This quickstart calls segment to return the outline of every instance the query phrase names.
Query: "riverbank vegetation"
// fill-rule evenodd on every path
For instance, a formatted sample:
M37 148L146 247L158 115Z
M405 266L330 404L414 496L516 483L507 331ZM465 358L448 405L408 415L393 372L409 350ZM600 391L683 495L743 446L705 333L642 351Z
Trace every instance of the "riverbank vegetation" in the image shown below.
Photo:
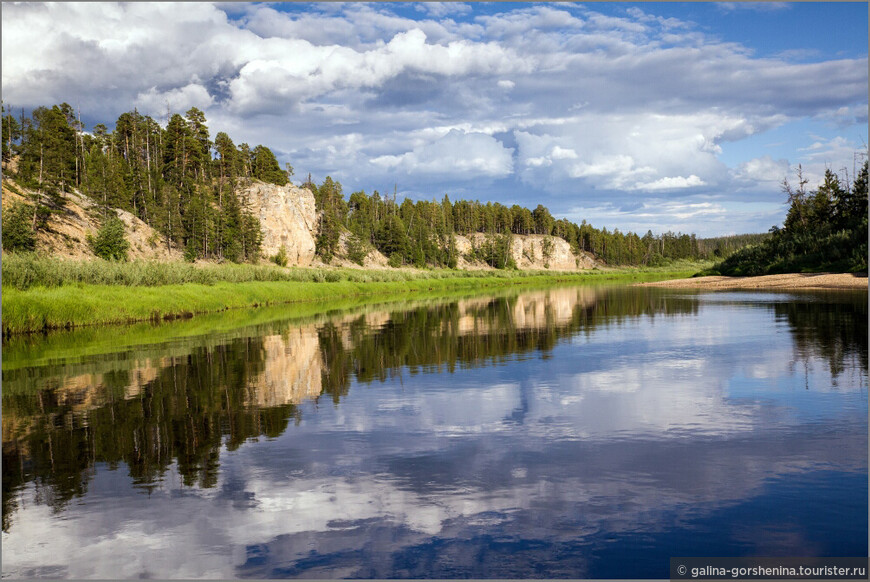
M401 311L442 304L446 301L472 300L482 295L474 289L458 289L449 291L424 291L399 295L359 296L323 301L310 301L210 313L165 324L148 321L121 326L85 326L70 330L59 330L36 334L18 334L5 338L3 344L3 373L27 367L48 367L59 361L70 361L106 353L113 353L125 348L135 349L147 357L186 357L190 352L189 340L194 339L200 345L213 346L238 330L257 328L256 336L273 334L273 330L288 325L318 324L333 319L336 313L354 317L374 312ZM489 288L483 296L489 301L509 300L519 294L544 290L562 293L564 287L544 284ZM628 286L606 285L606 295L632 296ZM599 292L593 281L584 292ZM605 302L608 314L612 315L614 306L609 302ZM146 346L154 346L153 351L148 351Z
M6 335L17 333L100 324L127 323L152 320L157 321L237 308L363 296L372 296L437 290L478 289L525 282L526 284L556 282L557 278L551 276L518 279L493 277L483 278L420 279L396 281L358 282L347 280L321 283L260 281L236 283L221 282L211 285L192 283L154 287L133 287L84 284L49 288L36 287L26 290L8 289L3 292L3 328Z
M561 283L600 283L647 280L688 276L698 270L698 263L683 264L681 270L641 269L561 273L518 271L307 269L287 269L264 265L191 265L184 263L121 263L105 261L76 262L27 256L3 261L3 335L54 329L66 329L88 325L168 320L236 308L394 294L488 289L511 286L551 285Z
M269 264L202 263L143 261L122 262L102 260L80 261L41 256L33 253L5 253L2 262L3 289L27 290L33 287L49 288L82 285L149 287L188 284L212 285L220 283L269 282L304 282L315 283L347 281L356 283L393 282L439 279L506 279L517 280L544 275L555 277L596 278L633 277L645 274L674 276L679 273L692 273L711 264L688 261L673 262L668 267L657 267L593 270L581 273L553 273L537 271L415 269L284 268Z
M745 247L701 274L714 275L750 276L802 272L839 272L866 273L868 249L868 164L866 161L851 184L830 170L826 171L824 182L816 190L806 191L807 181L798 167L796 187L784 180L783 189L788 198L789 209L783 227L771 227L770 236L761 243Z

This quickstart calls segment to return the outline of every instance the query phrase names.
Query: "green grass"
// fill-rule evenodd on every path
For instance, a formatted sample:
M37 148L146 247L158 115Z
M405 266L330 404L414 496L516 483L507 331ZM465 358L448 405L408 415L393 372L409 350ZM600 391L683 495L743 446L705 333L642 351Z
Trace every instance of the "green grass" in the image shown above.
M691 269L674 265L664 269L595 270L579 273L506 271L308 269L258 265L192 265L184 263L114 263L103 261L69 261L8 253L3 256L3 281L2 310L4 335L93 325L165 320L238 308L304 302L335 300L359 297L483 290L519 285L525 286L573 283L634 281L688 276L700 269L696 262Z
M338 312L343 316L393 309L409 309L445 301L472 298L479 294L472 290L459 290L448 292L427 291L399 296L362 296L324 301L303 302L204 314L188 319L169 322L140 322L122 326L85 326L70 330L57 330L36 334L17 334L4 340L2 366L4 374L23 368L62 366L87 360L94 364L93 356L124 351L135 352L139 358L185 356L190 353L191 346L208 347L221 344L232 337L271 335L285 331L289 322L298 325L328 321ZM503 297L539 289L553 289L553 285L526 285L519 287L503 287L486 291L486 297ZM113 360L104 364L95 363L94 373L101 373L102 367L115 365Z
M422 270L400 269L373 270L349 269L285 268L272 265L235 264L231 263L198 265L184 262L165 262L147 261L115 262L100 260L79 261L39 256L34 253L4 253L2 263L2 287L24 290L34 287L45 287L49 288L81 284L117 286L152 287L180 284L195 283L209 286L222 282L236 283L260 281L331 282L348 281L366 283L451 278L504 278L511 279L560 274L552 271L529 271L503 270L465 271L442 269ZM662 267L642 267L595 269L585 272L585 276L609 276L615 273L659 273L694 272L713 264L682 261Z

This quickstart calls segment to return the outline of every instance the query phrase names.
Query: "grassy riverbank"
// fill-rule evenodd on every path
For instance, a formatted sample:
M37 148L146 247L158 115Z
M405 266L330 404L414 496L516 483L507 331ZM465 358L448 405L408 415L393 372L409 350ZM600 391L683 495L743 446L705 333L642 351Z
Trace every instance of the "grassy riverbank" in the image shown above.
M357 297L481 290L512 286L529 286L565 283L598 283L663 279L688 276L700 269L698 264L677 266L671 269L594 271L579 273L559 273L516 271L386 270L332 269L286 269L262 265L192 265L181 263L136 263L76 262L45 258L4 255L2 313L4 335L93 325L165 320L230 309L301 302L333 300Z

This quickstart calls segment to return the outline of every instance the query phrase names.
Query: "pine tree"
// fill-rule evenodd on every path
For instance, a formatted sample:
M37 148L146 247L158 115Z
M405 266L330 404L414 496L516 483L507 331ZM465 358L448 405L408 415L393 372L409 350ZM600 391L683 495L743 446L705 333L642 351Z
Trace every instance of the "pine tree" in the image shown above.
M24 203L15 203L2 211L2 247L4 251L34 251L36 243L36 238L31 225L32 210Z
M340 183L334 181L328 175L321 186L316 189L315 195L316 209L319 219L319 226L316 241L317 254L327 263L332 259L337 249L338 243L347 212L347 207L342 195L342 188Z
M262 181L282 186L286 185L289 181L286 173L280 169L280 166L271 150L267 146L259 145L252 151L252 169L253 177Z
M15 153L15 147L18 141L21 137L21 126L12 114L11 110L3 102L2 107L2 162L9 162Z
M189 144L192 150L190 154L190 161L194 179L205 181L210 175L211 150L212 144L209 139L209 134L204 113L196 107L193 107L186 112L185 116L188 126L191 140Z
M96 255L106 260L126 261L128 251L130 246L125 235L124 224L116 215L111 215L104 223L97 233L95 237L89 239L90 246Z

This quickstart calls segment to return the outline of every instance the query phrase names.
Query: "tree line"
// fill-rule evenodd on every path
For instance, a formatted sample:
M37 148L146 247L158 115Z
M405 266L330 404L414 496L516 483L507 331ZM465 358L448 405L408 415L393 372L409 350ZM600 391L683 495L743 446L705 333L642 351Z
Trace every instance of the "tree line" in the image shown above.
M458 258L455 236L481 233L489 236L474 249L472 258L502 268L510 266L509 248L511 236L536 234L560 237L569 243L575 255L584 250L609 264L624 265L659 265L678 259L703 259L726 256L749 241L755 241L767 235L748 235L702 239L690 234L667 232L656 236L650 231L642 236L632 232L623 233L619 229L595 228L584 220L579 225L565 218L556 219L546 207L540 204L532 210L516 204L509 206L500 203L463 200L452 201L446 193L441 200L413 200L406 198L399 202L394 191L393 196L358 191L345 198L340 183L327 176L319 186L309 179L302 185L314 193L320 224L316 247L318 255L327 262L338 252L342 233L346 233L348 258L361 264L368 250L376 249L389 258L391 265L437 266L455 268Z
M114 208L129 211L159 232L168 248L184 249L186 258L228 259L234 262L258 258L261 239L259 220L251 212L238 187L251 179L285 185L293 169L282 170L270 149L262 144L252 148L245 142L237 146L225 132L218 132L212 141L204 113L193 106L183 116L177 113L170 116L164 128L154 119L135 110L119 115L112 132L101 122L86 132L78 114L68 103L49 107L37 107L28 118L22 111L18 119L4 103L2 117L2 155L8 172L14 157L18 165L14 173L19 183L35 192L30 217L30 230L47 228L51 213L62 212L65 202L63 193L75 188L102 205L107 220Z
M760 275L793 272L822 271L867 273L868 236L868 163L866 160L851 183L830 170L826 170L823 183L815 190L807 190L808 181L803 175L801 166L796 169L797 183L793 186L786 177L782 186L789 208L783 227L773 226L768 237L759 244L745 247L714 266L711 272L727 275Z
M254 179L285 186L294 172L289 163L283 171L271 150L264 145L235 144L226 132L218 132L212 140L204 113L193 106L184 115L167 113L166 127L134 109L119 116L112 131L100 122L87 133L78 112L66 102L52 107L37 107L28 118L22 112L17 118L4 103L2 115L2 155L8 171L16 160L16 180L36 193L30 207L9 209L4 218L4 248L34 248L33 232L47 227L52 213L61 212L65 203L63 193L74 187L103 206L107 224L112 224L111 209L129 210L163 236L160 244L184 251L186 259L257 261L262 237L259 221L251 211L239 187ZM569 243L574 253L587 252L612 265L661 265L673 260L723 258L749 242L758 242L757 235L702 240L693 234L668 232L658 235L595 228L584 220L579 225L565 218L556 219L543 204L531 209L515 204L461 200L397 200L395 190L392 196L358 191L345 198L341 184L328 176L317 186L309 177L302 185L315 195L318 223L316 253L327 263L339 252L343 235L348 258L361 264L369 249L376 249L388 257L392 266L411 265L455 268L458 258L455 235L487 234L474 248L470 257L498 268L514 267L509 251L511 236L532 234L558 236ZM125 255L124 242L112 240L104 246L106 258ZM116 223L107 229L110 234L122 231Z

